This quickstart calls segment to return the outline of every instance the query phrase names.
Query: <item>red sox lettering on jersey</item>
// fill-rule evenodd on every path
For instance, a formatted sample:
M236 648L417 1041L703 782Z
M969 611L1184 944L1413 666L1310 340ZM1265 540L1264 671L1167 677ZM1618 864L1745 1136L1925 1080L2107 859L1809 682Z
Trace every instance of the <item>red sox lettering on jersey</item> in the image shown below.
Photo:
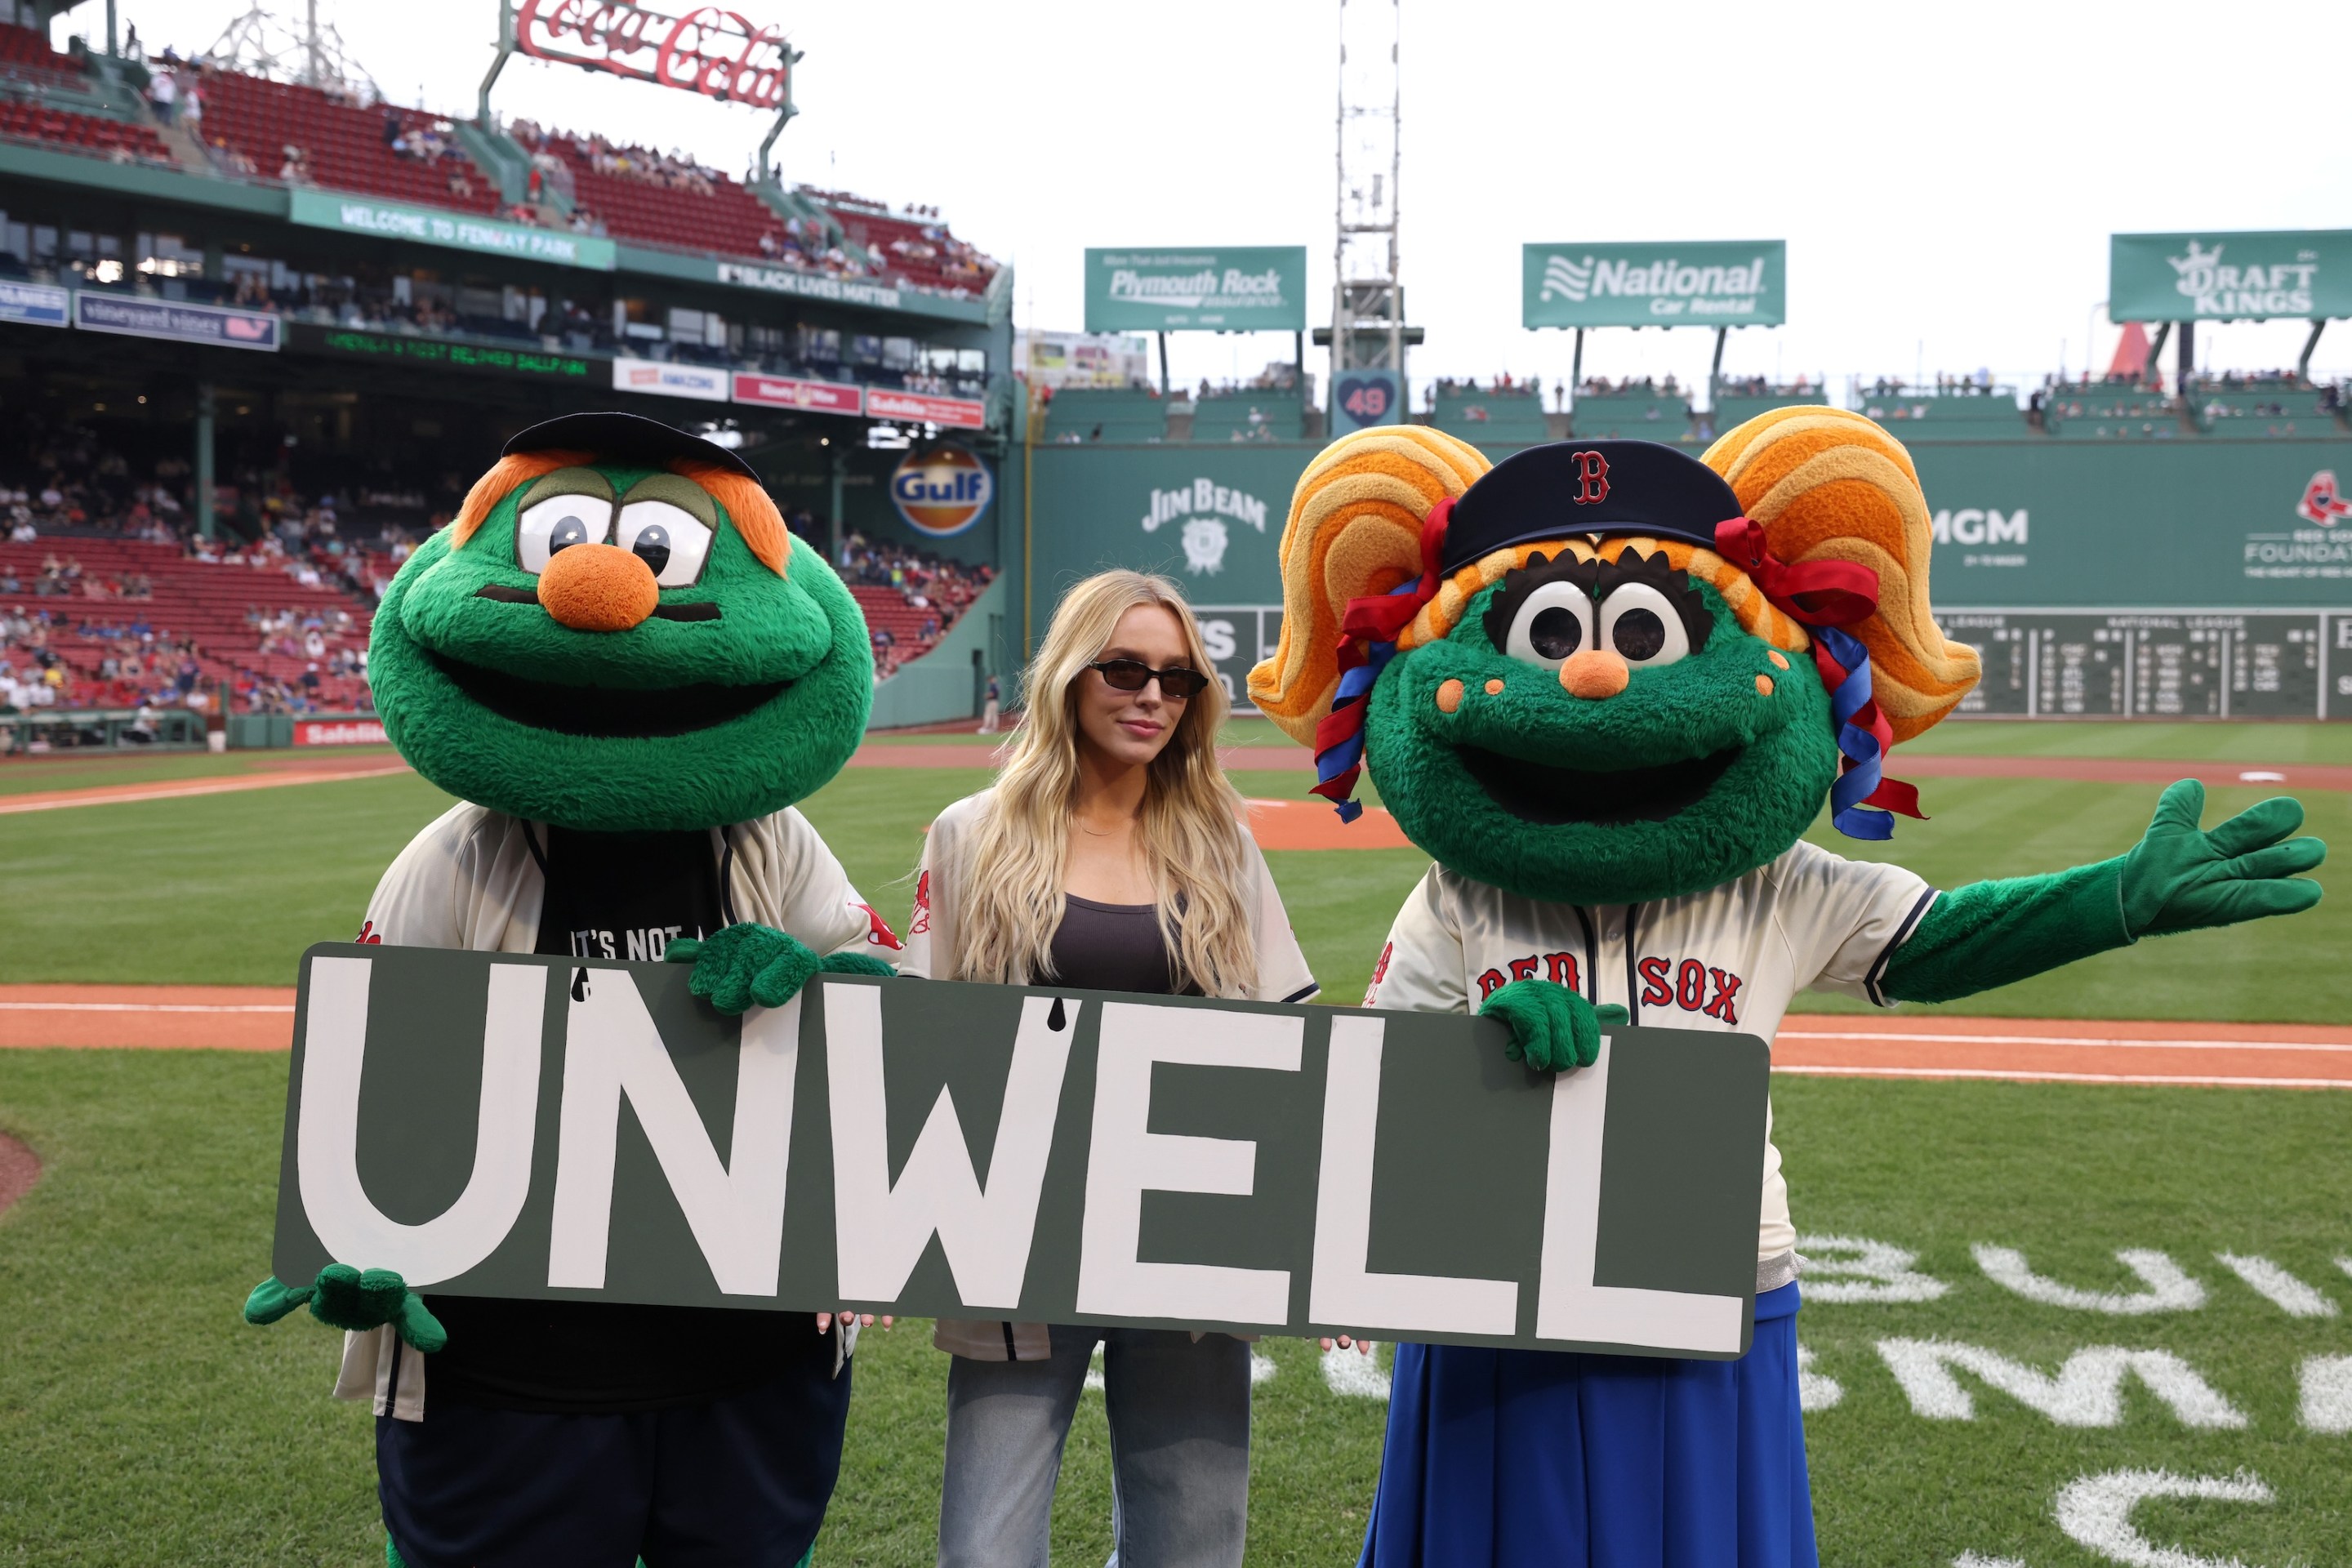
M1694 958L1654 954L1642 958L1635 967L1643 982L1638 1001L1644 1009L1661 1009L1670 1005L1736 1026L1739 1023L1738 996L1745 982L1742 975ZM1542 978L1580 992L1584 989L1576 953L1553 952L1512 959L1500 967L1486 969L1476 977L1481 1002L1509 981Z

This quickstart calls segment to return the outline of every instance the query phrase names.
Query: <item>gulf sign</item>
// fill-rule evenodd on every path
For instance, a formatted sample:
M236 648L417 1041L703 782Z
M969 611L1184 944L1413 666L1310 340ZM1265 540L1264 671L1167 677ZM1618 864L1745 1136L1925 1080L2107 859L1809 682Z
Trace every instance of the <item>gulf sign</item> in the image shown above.
M938 538L960 534L974 524L986 511L993 497L993 477L981 458L961 446L946 444L909 452L894 469L889 481L890 497L900 516L917 531Z

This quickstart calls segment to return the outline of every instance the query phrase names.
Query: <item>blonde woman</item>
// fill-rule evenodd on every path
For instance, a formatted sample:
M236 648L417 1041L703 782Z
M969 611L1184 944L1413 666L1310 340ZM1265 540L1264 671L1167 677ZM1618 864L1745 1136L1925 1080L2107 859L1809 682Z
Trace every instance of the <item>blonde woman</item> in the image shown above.
M1213 747L1229 705L1181 591L1165 578L1117 570L1081 581L1064 596L1025 680L1026 713L994 786L948 807L929 831L901 973L932 978L1297 1003L1317 993L1264 860L1246 831L1244 804L1223 774ZM1116 1561L1129 1568L1223 1568L1242 1563L1246 1515L1251 1373L1247 1346L1226 1334L951 1321L940 1321L934 1342L952 1353L939 1563L945 1568L1045 1563L1052 1499L1065 1440L1097 1343L1101 1343L1114 1458Z

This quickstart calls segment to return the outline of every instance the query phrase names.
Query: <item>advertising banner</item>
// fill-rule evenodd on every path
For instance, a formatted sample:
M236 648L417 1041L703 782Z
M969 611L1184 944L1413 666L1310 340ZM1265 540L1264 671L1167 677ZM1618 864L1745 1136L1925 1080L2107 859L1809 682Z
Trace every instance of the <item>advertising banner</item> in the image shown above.
M1303 1335L1345 1331L1451 1342L1731 1360L1749 1345L1769 1054L1755 1037L1693 1030L1618 1028L1590 1068L1543 1076L1505 1059L1505 1028L1494 1019L824 975L785 1006L729 1018L691 995L688 966L323 943L302 960L272 1263L280 1280L310 1281L328 1261L398 1271L411 1286L464 1297L880 1312Z
M1195 603L1274 605L1284 597L1276 552L1287 507L1301 471L1316 454L1313 446L1230 442L1116 447L1099 444L1041 445L1034 452L1030 477L1034 566L1030 580L1041 611L1048 610L1063 584L1113 565L1169 574Z
M628 359L613 361L613 384L615 389L646 395L719 402L730 400L732 374L722 367Z
M503 222L471 215L415 207L367 197L297 187L289 193L289 222L387 239L402 239L486 254L551 262L602 271L615 269L615 243L609 238Z
M862 389L856 384L773 376L754 373L737 373L732 379L732 397L736 403L855 416L863 411Z
M1301 247L1192 248L1189 249L1087 248L1085 328L1089 332L1192 330L1302 331L1306 323L1306 248Z
M2115 321L2180 321L2201 320L2315 319L2352 317L2352 230L2118 234L2111 236L2108 315Z
M282 344L282 321L275 313L75 289L75 325L82 330L276 353Z
M912 421L944 426L978 429L985 426L985 405L981 401L872 388L865 392L866 413L872 417Z
M293 726L293 743L298 746L377 744L386 743L388 739L380 719L353 717L321 720L297 720Z
M62 328L69 326L71 311L69 289L56 286L0 280L0 321Z
M2167 609L2287 607L2340 608L2352 600L2352 507L2337 495L2337 475L2352 476L2352 440L2207 439L2109 444L2042 440L1947 446L1915 439L1906 445L1922 482L1934 531L1932 592L1937 608L2096 605Z
M1246 686L1248 672L1257 664L1273 656L1278 647L1283 612L1280 605L1195 605L1195 615L1201 627L1203 646L1231 703L1239 713L1255 710Z
M648 9L632 0L523 0L515 16L514 47L527 56L770 110L788 101L790 68L798 57L776 25L755 27L736 13L712 6L697 7L682 19Z
M469 373L503 374L528 379L589 384L595 362L577 355L502 346L497 347L297 322L289 327L289 347L299 352L312 352L387 362L399 362ZM596 366L594 378L601 383L604 372Z
M923 535L942 539L962 533L979 521L993 500L994 479L984 460L963 446L943 443L920 450L910 450L896 466L889 479L889 496L901 520Z
M1150 340L1127 334L1067 332L1038 330L1019 332L1015 355L1032 386L1059 390L1072 386L1122 388L1150 384Z
M1592 243L1527 244L1523 249L1523 325L1527 328L1631 326L1778 326L1785 321L1785 240L1667 243Z

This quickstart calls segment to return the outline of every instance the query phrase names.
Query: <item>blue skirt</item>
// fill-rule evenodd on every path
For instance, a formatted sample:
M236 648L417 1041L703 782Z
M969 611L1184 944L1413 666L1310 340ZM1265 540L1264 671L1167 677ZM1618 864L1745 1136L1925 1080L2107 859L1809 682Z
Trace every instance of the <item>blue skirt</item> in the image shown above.
M1382 1468L1359 1568L1817 1568L1817 1557L1799 1401L1795 1322L1800 1289L1794 1282L1758 1297L1751 1351L1738 1361L1720 1362L1406 1344L1397 1346Z

